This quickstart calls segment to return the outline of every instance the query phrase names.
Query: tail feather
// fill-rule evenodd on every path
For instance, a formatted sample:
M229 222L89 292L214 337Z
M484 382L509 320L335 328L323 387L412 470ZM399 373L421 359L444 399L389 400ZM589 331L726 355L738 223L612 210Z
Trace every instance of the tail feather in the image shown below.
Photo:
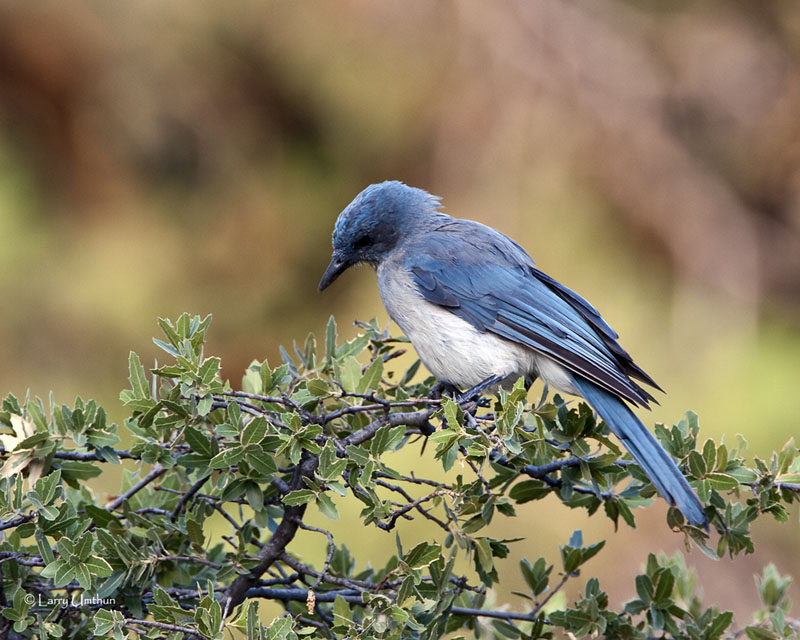
M659 492L670 504L678 507L691 524L707 527L708 523L700 501L674 462L652 434L636 416L624 401L590 381L578 376L573 376L574 384L586 401L596 410L613 432L622 442L653 483Z

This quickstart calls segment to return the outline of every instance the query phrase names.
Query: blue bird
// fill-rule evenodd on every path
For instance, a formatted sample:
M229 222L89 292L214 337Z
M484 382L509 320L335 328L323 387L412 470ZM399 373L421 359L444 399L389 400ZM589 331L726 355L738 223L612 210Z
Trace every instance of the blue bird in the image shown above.
M387 312L409 338L424 365L442 382L455 387L480 389L501 382L507 386L522 376L538 376L553 389L583 397L599 414L670 504L677 506L692 525L707 526L707 520L699 499L666 451L626 404L647 408L654 398L633 379L660 389L617 342L618 336L588 302L535 267L534 262L522 247L502 233L475 221L454 218L439 211L440 198L394 180L368 186L342 211L336 222L332 237L333 257L318 286L321 292L353 264L368 263L376 269L380 293Z

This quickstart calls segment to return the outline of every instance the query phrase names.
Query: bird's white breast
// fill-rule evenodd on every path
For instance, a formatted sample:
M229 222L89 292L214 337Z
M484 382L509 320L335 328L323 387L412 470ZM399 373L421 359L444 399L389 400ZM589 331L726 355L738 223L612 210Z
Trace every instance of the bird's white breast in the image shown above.
M474 386L493 375L514 379L527 374L537 374L549 385L572 394L573 388L569 374L558 364L526 347L487 332L480 331L451 312L424 299L421 295L407 270L397 261L390 258L377 267L379 289L387 312L411 341L423 364L440 380L464 388Z

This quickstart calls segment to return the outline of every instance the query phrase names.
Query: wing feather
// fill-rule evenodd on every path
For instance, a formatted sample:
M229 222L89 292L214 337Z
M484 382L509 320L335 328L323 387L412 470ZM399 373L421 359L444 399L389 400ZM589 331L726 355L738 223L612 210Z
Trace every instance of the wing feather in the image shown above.
M487 331L546 355L573 372L583 376L607 391L645 408L654 398L631 379L631 376L658 388L654 381L634 363L617 341L618 336L587 301L537 269L522 248L502 234L480 224L453 220L445 231L428 233L417 245L408 247L404 262L421 295L428 301L446 308L482 331Z

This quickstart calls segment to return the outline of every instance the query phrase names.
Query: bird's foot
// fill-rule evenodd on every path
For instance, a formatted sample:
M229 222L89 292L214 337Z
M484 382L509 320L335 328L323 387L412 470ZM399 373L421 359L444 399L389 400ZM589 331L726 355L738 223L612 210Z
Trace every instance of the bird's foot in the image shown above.
M437 400L442 398L442 396L446 395L454 397L458 394L458 388L450 383L438 381L431 390L428 397Z

